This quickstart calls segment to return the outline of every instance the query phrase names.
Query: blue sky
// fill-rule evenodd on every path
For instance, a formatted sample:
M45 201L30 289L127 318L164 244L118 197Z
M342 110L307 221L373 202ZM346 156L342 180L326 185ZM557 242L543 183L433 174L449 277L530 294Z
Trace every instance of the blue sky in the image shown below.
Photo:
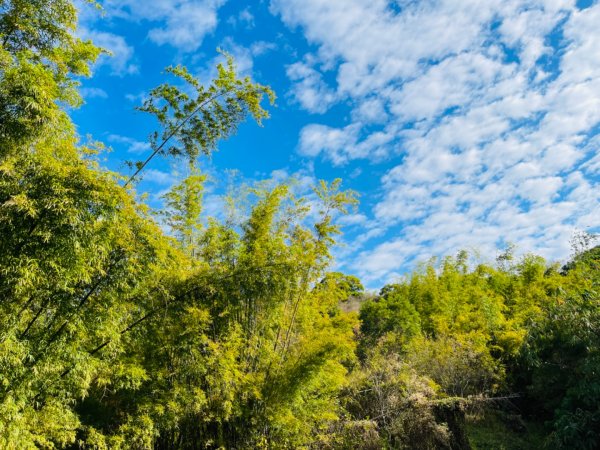
M201 166L213 179L206 199L207 213L218 215L230 170L237 170L237 179L247 182L268 178L279 180L295 177L301 192L319 179L344 178L344 185L361 193L360 209L343 220L345 245L336 251L336 269L360 276L369 287L377 287L402 275L420 261L468 249L488 260L509 242L516 244L519 252L534 252L553 260L564 260L570 254L569 240L575 231L597 231L600 217L598 182L600 175L600 5L597 1L542 0L271 0L244 2L233 0L104 0L102 14L87 6L81 6L81 33L113 53L96 64L93 77L82 82L86 105L72 113L81 135L90 135L114 148L105 161L110 168L127 173L124 161L142 159L149 153L145 137L154 129L152 119L134 111L149 90L163 81L162 69L171 64L184 64L202 79L208 80L219 57L218 46L235 56L239 71L273 88L279 97L262 129L249 122ZM158 158L152 162L138 190L149 192L149 202L156 204L161 193L183 174L178 166Z

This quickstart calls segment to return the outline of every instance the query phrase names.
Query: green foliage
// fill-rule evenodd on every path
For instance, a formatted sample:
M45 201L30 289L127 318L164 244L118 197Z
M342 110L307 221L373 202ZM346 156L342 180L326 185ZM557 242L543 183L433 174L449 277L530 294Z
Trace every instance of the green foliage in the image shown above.
M3 423L1 435L9 443L14 432L24 433L23 443L51 440L71 440L78 420L70 407L76 399L86 396L95 376L104 370L110 379L118 368L110 363L122 354L124 341L121 332L145 307L153 290L164 288L156 284L163 278L175 278L177 273L163 273L177 257L155 225L140 215L132 198L120 189L111 174L101 172L92 160L83 159L73 140L41 142L32 151L21 152L4 159L0 167L0 226L2 253L0 257L2 304L0 308L2 368L0 399L1 416L10 419ZM94 351L101 343L111 341L100 351ZM132 377L143 375L134 371Z
M364 287L357 277L350 275L346 275L340 272L328 272L318 285L316 287L316 289L321 289L328 290L329 292L337 297L340 303L347 303L352 299L360 297L364 294Z
M361 330L363 338L363 344L368 347L372 346L377 340L387 334L391 337L393 335L395 339L401 345L421 333L420 318L413 304L411 304L402 287L398 286L383 290L382 296L369 300L363 304L360 310Z
M328 247L337 231L330 216L354 201L352 195L321 182L322 214L314 227L304 227L307 209L282 186L269 191L255 188L256 204L240 230L210 219L205 229L200 222L203 178L193 167L190 176L167 195L167 219L180 243L177 249L127 191L118 186L118 177L101 170L94 160L94 150L81 147L69 134L62 136L51 135L25 150L3 158L0 170L1 293L0 380L0 446L63 448L76 442L94 448L165 448L193 446L200 441L206 449L232 445L241 448L274 447L296 448L310 443L336 416L339 406L335 396L345 381L346 363L353 360L355 318L339 313L337 286L314 287L322 278L330 259Z
M577 255L561 274L555 265L549 265L541 258L531 255L516 259L509 252L500 258L496 267L483 264L468 269L468 255L462 251L456 258L446 258L438 265L434 259L399 283L385 286L378 297L361 305L361 355L365 356L375 346L386 354L399 355L410 370L433 381L444 395L475 399L487 396L527 391L528 397L522 400L532 412L536 410L537 420L551 419L553 444L565 449L579 444L595 449L597 430L596 374L598 369L596 354L598 330L597 304L595 283L598 277L597 249Z
M540 413L550 417L552 431L550 439L554 448L569 448L596 449L600 444L600 380L598 376L600 365L600 262L597 248L578 254L568 266L567 274L574 286L546 308L544 320L532 325L523 354L525 369L529 382L529 393L540 409Z
M86 76L90 74L90 67L101 51L90 42L81 40L74 35L77 22L77 11L71 0L1 0L0 8L0 86L0 157L13 151L33 138L37 138L53 129L62 129L70 127L68 117L62 109L63 105L77 106L81 101L76 89L79 83L72 76Z
M166 220L167 224L178 241L181 247L191 258L195 257L200 236L201 226L202 201L206 176L202 175L198 169L192 164L190 164L189 171L189 175L180 183L170 189L163 197L165 205L165 209L162 213Z
M506 414L499 411L490 411L483 415L471 418L467 423L466 427L468 431L469 439L473 450L509 450L540 449L544 448L544 443L545 433L543 428L540 424L527 422L522 421L518 415L512 414Z
M438 388L432 381L419 375L407 365L396 355L375 351L370 353L361 371L356 371L351 378L350 384L345 393L345 407L350 415L340 433L341 444L336 448L363 448L424 449L449 448L451 433L446 424L437 420L435 412L438 395ZM362 430L363 435L350 446L344 444L348 432L356 432L357 428Z
M406 356L407 363L419 373L427 376L433 380L449 395L462 397L493 394L497 391L504 378L504 369L500 362L491 356L484 334L478 333L472 333L453 336L445 336L434 339L420 337L411 341Z
M269 87L253 82L249 77L239 78L236 73L235 65L232 56L225 54L226 63L217 65L217 76L207 88L183 66L167 67L166 72L185 85L181 87L176 84L165 83L152 90L142 106L138 110L151 114L158 120L161 130L150 135L150 144L153 152L145 161L136 163L137 170L128 180L127 184L133 180L156 154L175 156L185 156L192 164L201 153L207 155L213 151L220 140L225 139L235 132L239 124L250 114L260 126L263 119L268 118L268 113L261 105L264 96L273 104L276 96Z
M345 362L353 359L352 331L356 320L336 312L338 298L328 289L312 289L313 284L321 278L322 250L317 243L321 236L302 226L304 210L289 210L281 215L280 205L290 196L285 185L270 191L255 190L258 200L240 234L224 232L225 227L212 220L200 236L197 256L199 260L193 273L172 295L169 306L148 321L126 352L142 363L145 378L138 386L115 390L107 395L106 386L98 386L81 406L83 411L108 411L100 415L95 412L87 426L105 434L107 442L118 442L124 427L141 438L145 436L160 448L189 448L199 441L207 448L231 447L240 448L296 448L309 444L337 414L336 394L345 381ZM148 422L140 425L127 421L117 426L113 421L121 409L131 411L131 418L146 417ZM208 254L220 264L210 264L202 258Z

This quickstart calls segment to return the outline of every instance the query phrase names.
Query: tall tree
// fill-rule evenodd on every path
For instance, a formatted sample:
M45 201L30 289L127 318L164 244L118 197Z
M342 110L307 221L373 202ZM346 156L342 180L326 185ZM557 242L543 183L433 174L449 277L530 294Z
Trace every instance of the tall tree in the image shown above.
M77 106L81 100L77 90L79 83L75 77L89 75L91 65L99 55L100 49L92 44L77 37L74 32L77 26L77 10L71 0L0 0L0 7L0 109L0 157L17 150L24 151L20 146L55 129L61 131L69 127L69 121L62 105Z
M201 226L202 200L206 178L195 165L194 163L189 163L189 174L179 183L171 188L163 197L165 204L165 208L162 213L165 218L168 225L178 241L181 247L192 259L196 257L199 242Z

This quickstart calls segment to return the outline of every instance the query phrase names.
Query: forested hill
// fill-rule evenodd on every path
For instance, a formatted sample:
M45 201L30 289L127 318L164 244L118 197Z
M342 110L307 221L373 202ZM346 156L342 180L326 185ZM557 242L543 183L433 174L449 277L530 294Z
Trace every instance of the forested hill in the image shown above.
M356 193L342 189L341 180L318 183L309 199L297 197L288 185L259 185L246 190L250 205L223 215L222 220L205 216L202 199L207 179L196 163L247 118L261 123L274 96L269 88L237 75L232 58L218 68L216 79L205 86L182 66L168 68L165 83L153 90L140 108L158 123L147 159L136 164L128 177L106 170L101 163L103 144L80 141L67 111L80 104L77 79L88 74L101 49L76 37L76 9L70 0L0 0L0 353L0 449L447 449L600 448L600 247L592 248L594 236L582 235L569 263L561 267L531 254L516 258L509 248L491 264L474 263L467 253L428 262L396 283L384 286L377 295L365 293L358 278L332 271L332 249L341 230L336 220L356 204ZM164 194L164 210L152 211L135 191L137 181L158 157L170 158L188 169L189 176Z

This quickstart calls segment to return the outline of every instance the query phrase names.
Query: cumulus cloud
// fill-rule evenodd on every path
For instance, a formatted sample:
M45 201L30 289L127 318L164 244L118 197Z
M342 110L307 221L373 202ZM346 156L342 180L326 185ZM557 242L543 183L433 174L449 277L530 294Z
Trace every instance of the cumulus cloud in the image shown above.
M317 113L324 113L336 101L336 93L326 85L322 78L321 74L304 62L297 62L288 66L286 71L288 76L294 83L291 93L293 97L302 107L310 112Z
M127 43L124 37L113 33L101 31L93 31L82 27L81 33L86 39L90 39L99 47L108 52L100 56L97 67L106 66L110 68L113 75L122 76L135 74L139 72L139 68L135 61L135 51L133 47Z
M375 161L383 159L393 147L394 133L386 129L371 133L365 138L361 140L361 124L353 123L343 128L339 128L318 124L311 124L304 127L301 132L299 144L299 151L303 156L314 157L323 154L336 165L343 165L351 159L369 158Z
M114 134L108 135L108 141L114 144L125 147L126 151L129 153L139 155L145 153L151 149L150 145L148 142L136 140L130 137Z
M169 186L173 184L175 180L174 174L154 169L149 169L143 173L143 180L147 182L155 183L156 184Z
M239 12L236 16L231 16L227 22L234 27L236 27L239 25L243 26L243 27L248 30L255 28L255 18L248 7Z
M104 99L108 98L108 94L103 89L95 87L83 87L79 90L82 97L87 100L97 98Z
M307 111L319 113L341 100L352 105L347 124L334 126L323 119L306 126L300 133L298 151L305 157L326 159L338 166L359 158L375 163L385 160L390 167L380 181L380 199L372 210L372 218L388 230L384 242L356 256L354 269L368 280L385 280L413 262L433 254L442 255L473 247L492 255L505 242L514 242L524 251L534 251L555 260L568 255L568 240L574 230L595 227L600 223L600 195L596 193L600 163L597 156L600 113L600 3L580 10L574 0L460 0L396 1L392 9L388 0L271 0L271 8L289 27L301 29L308 42L318 49L288 68L288 75L293 84L292 94ZM326 86L322 81L324 72L334 73L335 83Z
M167 44L177 48L182 51L189 52L197 50L202 44L204 37L216 29L218 22L217 11L227 0L158 0L150 1L128 0L107 0L104 5L108 14L115 17L119 17L134 21L149 21L154 25L148 33L149 39L160 45Z
M265 55L276 48L276 44L265 41L256 41L246 46L240 44L230 37L221 40L220 48L233 57L235 65L236 71L240 76L244 76L254 77L254 71L255 59ZM209 60L196 74L204 84L209 84L217 75L217 65L226 63L226 57L222 54L220 54Z

